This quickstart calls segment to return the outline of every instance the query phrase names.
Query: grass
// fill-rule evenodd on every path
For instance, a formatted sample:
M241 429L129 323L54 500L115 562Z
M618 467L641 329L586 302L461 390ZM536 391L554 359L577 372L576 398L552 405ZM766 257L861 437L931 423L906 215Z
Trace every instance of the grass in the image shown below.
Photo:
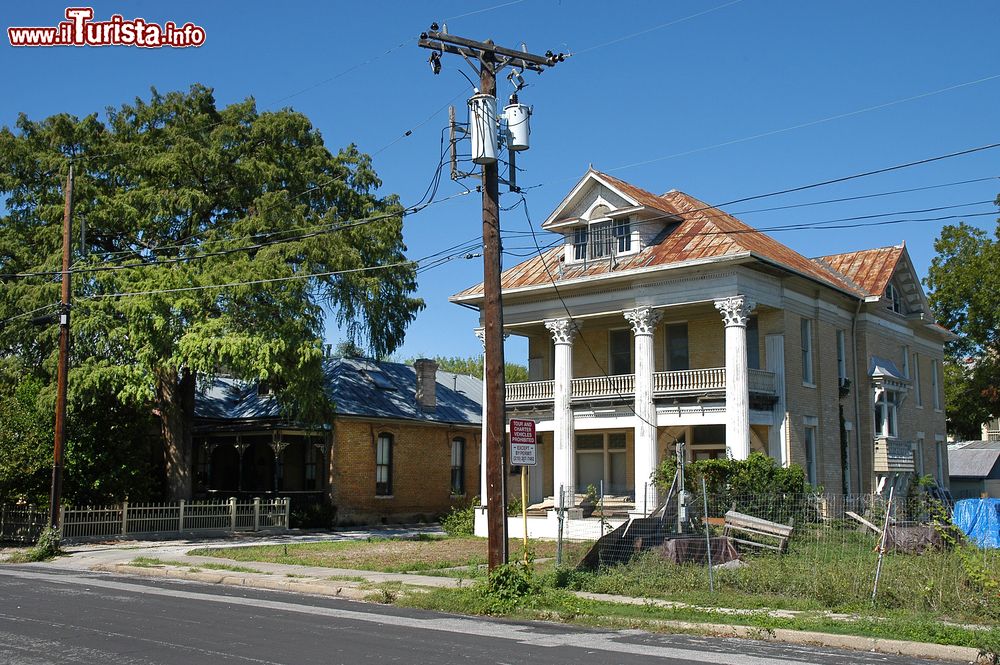
M779 628L795 630L925 642L968 647L991 653L1000 653L1000 628L980 630L944 624L927 615L891 614L887 616L863 615L852 621L837 620L818 614L805 614L792 618L773 617L764 610L750 614L734 615L708 609L686 608L665 608L652 605L628 605L580 598L562 589L544 587L504 614L515 619L552 620L583 625L616 629L640 629L658 632L703 632L696 629L682 629L675 622L704 623L747 626L762 630L762 635ZM466 588L435 588L424 593L399 595L394 604L408 607L471 614L493 614L491 605L481 586Z
M690 564L675 565L648 551L627 564L608 567L595 572L568 572L566 583L570 589L636 597L660 598L718 607L867 612L872 609L871 598L876 555L870 550L871 539L854 531L838 532L826 528L793 541L786 555L744 555L747 567L715 571L715 593L710 592L706 566ZM966 546L940 552L927 552L921 555L892 553L885 556L875 609L884 612L900 610L913 614L926 614L956 622L1000 623L1000 552L976 550Z
M487 563L487 539L468 536L456 537L424 536L416 539L394 538L374 538L366 540L223 548L208 548L193 550L189 554L224 558L242 562L259 561L296 565L351 569L393 573L408 572L432 572L465 578L481 576L479 567ZM556 543L549 541L529 541L529 548L535 558L550 558L556 555ZM511 539L509 547L511 560L520 560L523 556L523 541ZM567 557L580 557L588 545L567 544ZM440 572L451 568L461 568L464 570Z

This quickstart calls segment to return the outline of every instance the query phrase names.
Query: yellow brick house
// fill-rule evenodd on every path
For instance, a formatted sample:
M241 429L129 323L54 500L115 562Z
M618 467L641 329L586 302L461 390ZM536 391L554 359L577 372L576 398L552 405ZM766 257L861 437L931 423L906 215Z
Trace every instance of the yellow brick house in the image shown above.
M532 501L554 496L561 487L573 502L591 483L633 501L636 513L653 509L657 498L649 478L658 464L681 441L690 460L764 452L782 463L803 465L810 481L832 492L869 493L884 477L900 483L911 473L931 473L947 482L942 376L943 344L951 334L935 323L904 245L809 259L720 210L675 189L659 196L591 168L541 225L549 234L538 244L553 247L502 272L505 333L527 337L530 381L506 385L506 415L536 420L541 464L534 470ZM483 306L482 284L453 295L452 302L475 308Z

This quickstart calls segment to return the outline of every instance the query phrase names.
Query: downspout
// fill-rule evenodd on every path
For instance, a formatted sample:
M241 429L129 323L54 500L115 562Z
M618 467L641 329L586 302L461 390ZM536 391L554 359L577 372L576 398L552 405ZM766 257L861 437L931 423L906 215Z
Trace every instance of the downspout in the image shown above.
M859 395L860 383L857 377L858 360L857 329L857 320L864 299L859 298L855 312L852 318L852 350L854 357L854 428L856 447L856 463L858 483L857 486L857 493L862 493L863 484L862 473L862 461L860 441L861 424L860 421L860 400Z

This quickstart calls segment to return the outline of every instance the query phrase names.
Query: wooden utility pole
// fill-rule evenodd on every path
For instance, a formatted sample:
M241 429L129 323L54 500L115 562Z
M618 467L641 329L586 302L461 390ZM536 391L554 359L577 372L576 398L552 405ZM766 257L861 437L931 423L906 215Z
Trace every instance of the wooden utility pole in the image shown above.
M63 453L65 438L65 418L66 412L71 288L71 225L73 178L73 168L70 164L66 182L64 205L62 273L60 315L59 353L57 375L57 388L53 461L50 498L50 525L55 528L59 527L63 466Z
M486 402L485 406L486 430L486 453L488 548L488 565L490 570L508 561L505 443L506 417L503 343L504 339L501 293L501 244L499 220L499 170L497 161L482 164L482 219L484 274L483 324L484 328ZM491 40L481 42L448 34L432 24L430 31L422 34L418 45L432 51L431 64L436 74L440 69L440 54L447 53L459 55L469 62L479 62L480 94L496 96L496 73L508 66L540 72L562 60L562 55L549 52L542 56L496 46Z

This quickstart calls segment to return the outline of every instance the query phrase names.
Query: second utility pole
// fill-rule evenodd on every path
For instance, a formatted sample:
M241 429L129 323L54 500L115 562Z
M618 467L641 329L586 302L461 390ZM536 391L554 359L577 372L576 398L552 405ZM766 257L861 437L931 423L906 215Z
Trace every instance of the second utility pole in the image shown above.
M70 163L65 190L63 229L61 300L59 318L60 325L59 342L59 353L57 373L57 387L53 460L50 497L50 509L49 522L51 527L59 528L63 466L63 453L65 438L65 424L68 376L69 325L71 294L71 225L73 178L73 167Z

